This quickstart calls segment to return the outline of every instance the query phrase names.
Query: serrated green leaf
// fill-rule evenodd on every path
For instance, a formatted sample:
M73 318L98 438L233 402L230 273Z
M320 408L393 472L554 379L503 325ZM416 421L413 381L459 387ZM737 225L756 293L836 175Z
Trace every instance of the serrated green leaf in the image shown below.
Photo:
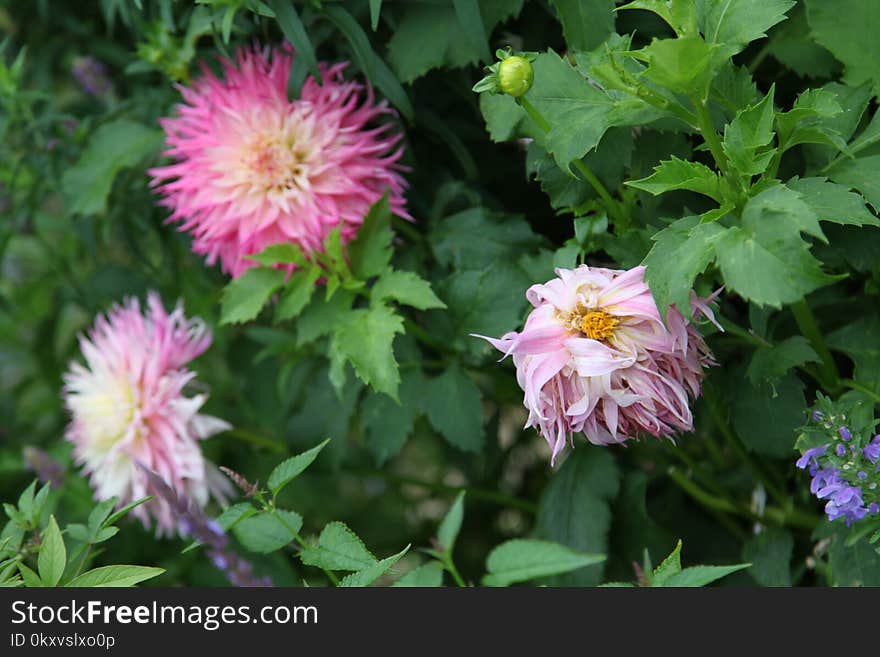
M40 548L38 556L38 570L40 578L45 586L53 587L58 584L64 572L66 566L67 554L62 535L53 514L50 518L46 528L42 531Z
M714 74L713 49L708 43L697 35L672 39L654 39L649 46L635 52L633 56L646 63L647 67L644 72L644 77L654 83L677 93L694 96L701 99L706 97Z
M447 553L452 553L463 521L465 490L459 492L450 508L444 517L438 529L437 536L438 541Z
M393 350L394 335L404 332L402 317L386 306L382 305L374 306L369 309L358 309L349 311L335 329L330 341L330 353L331 363L350 362L359 378L376 390L397 399L400 379L397 362Z
M828 171L828 175L834 182L859 191L873 207L876 211L880 211L880 155L873 155L850 159L845 159Z
M252 255L245 256L246 260L253 261L260 264L268 266L276 264L288 264L307 265L308 261L302 250L298 245L291 243L276 243L268 246L260 252Z
M361 571L377 563L377 559L365 546L359 537L343 523L335 521L327 524L321 532L317 546L310 546L302 550L300 557L303 564L331 570Z
M65 585L71 587L131 587L146 580L151 579L166 572L164 568L130 565L111 565L90 570L83 573Z
M402 304L422 310L437 308L446 308L445 304L435 295L429 283L414 272L388 269L379 277L371 291L371 298L374 303L380 303L388 299L394 300Z
M868 210L864 199L859 194L851 192L846 186L833 183L821 177L794 179L787 182L786 186L800 194L801 198L818 217L822 221L827 221L843 225L869 226L880 226L880 220Z
M383 575L409 551L410 545L407 545L403 550L396 554L368 566L343 578L340 582L339 587L365 587L370 585Z
M507 586L511 584L574 571L587 566L603 562L605 555L585 554L552 542L530 539L513 539L503 543L492 550L487 559L487 574L481 579L484 586Z
M785 375L790 369L808 362L818 362L819 358L804 336L793 336L771 347L758 347L752 358L747 371L748 376L754 386L758 386L765 382L775 382Z
M300 515L294 512L275 508L273 511L261 511L241 519L233 526L233 531L237 539L247 550L260 553L267 553L276 551L294 541L302 525L302 519Z
M652 175L638 180L626 181L626 185L657 195L672 190L688 190L708 196L719 202L723 200L719 175L701 163L685 161L674 157L670 160L662 161L655 167Z
M690 297L696 277L715 259L714 244L723 234L725 229L717 223L700 223L699 217L686 217L676 221L652 237L655 243L643 262L646 267L645 275L661 316L665 319L668 306L673 304L687 317L690 312Z
M665 582L664 587L702 587L735 572L751 567L750 563L727 566L696 566L685 568L680 572L669 577Z
M117 174L122 170L133 166L157 153L163 141L163 131L125 119L120 119L102 125L91 136L84 152L75 165L66 169L61 180L61 188L68 201L67 210L71 213L87 215L106 213L107 201Z
M240 521L257 513L257 511L249 502L242 502L230 506L223 510L220 515L215 520L224 530L229 531Z
M260 267L254 267L246 271L240 276L234 279L224 287L221 314L221 324L238 323L249 321L255 318L273 293L282 286L286 275L284 271Z
M672 576L682 572L681 557L682 541L679 539L674 549L653 572L651 579L652 586L663 586Z
M617 8L617 11L629 9L641 9L653 12L659 16L682 37L696 32L696 8L693 0L635 0Z
M418 368L408 368L401 371L400 404L384 394L370 394L366 396L361 405L359 414L366 430L366 444L378 465L382 465L389 459L397 455L403 447L413 428L414 422L423 398L426 393L425 380Z
M739 112L733 121L725 127L722 143L723 150L733 166L742 173L748 175L763 174L776 150L770 146L774 136L773 128L775 115L773 103L775 87L771 87L766 96L758 103Z
M793 0L697 0L697 17L699 28L709 43L723 44L725 56L730 56L741 51L751 42L766 36L766 31L786 18L785 14L796 4Z
M285 285L274 314L274 322L279 322L292 319L298 316L310 301L315 290L316 283L321 275L321 269L317 266L313 265L294 271L290 278Z
M284 461L275 467L270 474L268 479L267 484L274 497L291 481L305 470L317 457L320 452L330 441L329 438L318 445L302 453L288 459Z
M479 389L455 362L442 375L426 380L426 394L422 402L422 407L432 426L452 445L466 452L477 452L482 448L484 440L482 417L481 395Z

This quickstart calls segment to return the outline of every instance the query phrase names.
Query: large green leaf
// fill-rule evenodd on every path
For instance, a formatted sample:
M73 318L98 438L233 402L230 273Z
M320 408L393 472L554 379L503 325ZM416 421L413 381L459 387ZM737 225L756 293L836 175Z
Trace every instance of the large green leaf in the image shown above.
M598 564L606 560L604 555L582 553L552 542L528 539L513 539L501 544L491 551L487 559L487 572L482 581L485 586L507 586L514 583L576 571L590 565Z
M232 529L236 537L246 549L254 552L263 553L273 552L289 544L295 540L303 522L301 516L295 512L278 509L270 511L262 511L244 518L237 522Z
M750 539L743 547L743 559L753 564L748 573L762 586L784 587L791 586L791 561L794 545L794 541L790 533L784 529L770 528L762 531Z
M729 56L741 51L751 42L767 35L766 31L784 19L787 11L796 4L793 0L697 0L697 22L708 43L724 45L724 55Z
M265 267L254 267L246 271L241 275L228 283L223 293L221 316L221 324L245 322L254 319L259 313L272 294L283 285L286 274L284 271Z
M61 182L63 192L68 201L68 212L81 214L103 214L107 208L107 200L117 174L123 169L133 166L157 153L163 141L163 131L125 119L119 119L99 127L91 137L84 152L78 161L64 172Z
M576 448L545 488L540 498L534 537L556 542L582 552L593 553L606 553L608 549L608 534L611 523L610 503L617 495L620 484L620 474L613 457L607 449L579 442ZM559 585L590 586L598 584L602 578L602 565L595 565L552 581Z
M350 362L359 378L376 390L397 399L400 379L397 362L393 350L393 342L395 335L404 332L403 318L385 305L375 305L367 309L357 309L349 311L341 320L331 338L330 349L331 363L335 363L341 368L344 362Z
M300 556L304 564L331 570L360 571L376 564L377 560L354 532L341 522L331 522L326 525L322 531L317 545L304 548Z
M615 17L614 13L615 5L614 0L551 0L561 20L566 43L570 50L590 50L600 45L614 31Z
M164 568L130 565L113 565L96 568L83 573L66 584L70 587L129 587L157 576L165 572Z
M464 451L477 452L482 448L484 440L482 417L481 394L474 382L457 364L452 364L442 375L426 381L426 394L421 404L432 426L452 445Z
M873 80L875 93L880 90L880 44L876 36L876 27L880 22L880 4L871 0L836 0L832 2L825 0L805 0L808 20L813 36L817 42L828 49L840 61L845 65L845 81L853 86L868 80Z

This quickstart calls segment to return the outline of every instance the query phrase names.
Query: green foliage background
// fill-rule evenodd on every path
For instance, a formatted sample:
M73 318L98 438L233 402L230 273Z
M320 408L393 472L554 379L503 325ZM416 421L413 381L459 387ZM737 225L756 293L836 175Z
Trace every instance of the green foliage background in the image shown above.
M177 298L214 328L214 345L194 366L211 395L206 410L236 427L204 443L208 459L259 480L280 461L330 438L319 459L278 495L278 502L306 519L301 533L317 552L332 521L342 521L401 574L426 561L414 550L399 556L402 545L430 546L458 490L467 489L467 509L451 539L463 580L500 584L506 552L487 554L506 539L554 542L512 544L540 560L574 560L570 568L532 573L553 584L584 585L643 578L632 562L660 562L683 538L689 562L753 563L723 581L743 585L880 584L880 556L865 540L846 546L848 529L827 523L794 461L797 432L818 392L858 399L871 409L879 401L880 119L874 118L880 85L880 51L874 30L880 9L873 0L637 0L624 9L612 0L369 1L147 0L9 0L0 7L0 269L0 499L14 501L33 478L22 454L26 445L44 449L65 468L64 486L51 492L45 514L79 523L94 505L61 437L66 420L60 399L61 375L78 352L76 336L116 300L157 288L168 306ZM306 293L318 273L302 270L287 286L266 268L233 283L189 251L189 238L166 224L144 171L161 160L162 133L157 123L180 98L175 86L243 46L280 43L286 37L297 49L291 92L319 60L348 59L398 111L406 139L411 226L374 208L375 235L367 235L351 271L329 245L335 295ZM526 313L525 288L581 261L622 268L645 262L657 304L687 307L690 287L705 295L724 284L719 313L726 331L708 338L721 366L709 372L704 397L695 405L696 431L670 444L648 439L620 448L595 448L579 437L569 458L552 472L543 439L521 428L526 418L512 366L471 333L497 336L520 327ZM224 576L181 540L156 540L134 522L119 521L120 531L94 564L139 563L166 568L157 585L223 585ZM538 53L529 103L551 125L548 131L510 97L471 93L493 51L505 46ZM313 575L284 548L247 556L279 585L294 585ZM75 58L89 55L104 62L113 88L98 98L85 92L70 73ZM280 288L287 305L259 311ZM430 568L409 574L412 581L437 582ZM577 560L582 553L608 555L602 564ZM597 176L599 187L583 180L584 166ZM267 263L298 256L275 252ZM369 289L367 306L354 300Z

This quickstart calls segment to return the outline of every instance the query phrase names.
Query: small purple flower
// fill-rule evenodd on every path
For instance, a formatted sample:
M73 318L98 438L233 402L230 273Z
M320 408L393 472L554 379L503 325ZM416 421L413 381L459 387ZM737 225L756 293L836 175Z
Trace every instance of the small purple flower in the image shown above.
M866 459L873 464L880 460L880 434L877 434L872 440L862 451L863 454Z
M820 422L824 421L825 417L823 413L821 411L815 410L812 414L812 419L816 422Z
M880 511L880 506L877 502L873 502L869 505L868 510L868 512L873 515L877 515Z
M852 439L852 435L850 431L847 427L841 427L839 431L840 436L843 441L848 442Z
M844 445L840 444L839 443L836 447L835 451L837 455L837 456L842 457L846 454L846 449Z
M863 481L864 480L868 477L867 473L863 471L859 471L857 477L858 475L858 479Z
M828 444L817 447L808 449L796 463L796 466L800 469L805 469L807 465L818 466L818 457L823 456L827 450Z

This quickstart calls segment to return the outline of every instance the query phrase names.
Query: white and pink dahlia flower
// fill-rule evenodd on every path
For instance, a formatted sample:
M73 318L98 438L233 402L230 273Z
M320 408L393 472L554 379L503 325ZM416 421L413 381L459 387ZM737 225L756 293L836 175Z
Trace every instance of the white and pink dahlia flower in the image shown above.
M530 287L525 295L533 307L522 332L510 332L500 339L484 338L515 361L518 383L525 393L524 404L529 411L527 427L536 427L551 446L553 463L575 432L582 432L591 443L603 445L621 443L642 433L662 438L693 429L690 400L699 396L705 367L716 364L699 331L673 305L668 309L665 326L644 277L644 266L624 271L582 265L573 270L557 269L558 278ZM692 295L691 304L695 314L700 313L715 322L709 301Z
M392 211L408 219L403 193L406 186L398 161L402 154L401 134L392 131L392 123L384 119L393 114L386 101L376 102L370 88L342 76L348 63L320 64L322 84L308 76L297 99L288 100L287 87L293 56L289 49L240 51L236 62L224 60L225 80L204 69L202 77L190 87L180 86L184 103L178 106L175 116L161 120L169 147L165 154L177 162L149 170L164 205L173 211L168 221L181 222L180 230L192 232L194 253L205 254L209 265L219 260L225 271L236 277L255 263L246 258L274 243L296 243L307 253L321 249L325 237L338 225L344 242L353 238L370 206L388 190Z
M120 506L147 496L149 485L146 469L154 472L173 489L204 505L212 494L220 495L221 480L203 456L198 442L230 427L225 421L198 413L207 398L206 394L185 395L185 389L197 376L185 366L209 347L212 335L200 319L186 319L180 303L169 315L157 294L149 293L143 313L137 299L129 298L98 318L87 336L80 336L80 348L86 364L72 362L64 378L64 401L71 418L64 437L74 445L74 457L89 477L96 499L105 500L115 496ZM165 500L155 498L131 511L148 527L151 515L155 520L158 534L173 534L178 526L173 511Z

